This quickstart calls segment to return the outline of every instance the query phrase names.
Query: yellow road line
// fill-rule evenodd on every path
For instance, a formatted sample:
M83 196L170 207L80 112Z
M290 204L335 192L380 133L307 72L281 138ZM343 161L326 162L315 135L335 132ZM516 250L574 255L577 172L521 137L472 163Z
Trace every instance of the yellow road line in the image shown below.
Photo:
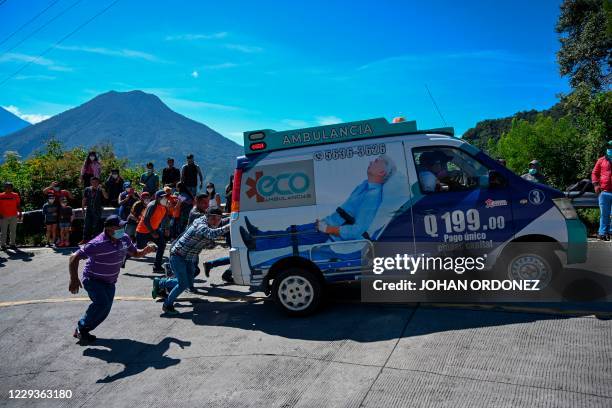
M12 301L0 302L0 308L5 307L35 304L60 303L77 302L88 302L91 300L87 297L70 297L66 298L58 298L40 299L16 301ZM265 299L265 297L247 296L230 296L226 297L212 296L206 296L202 297L182 298L177 299L180 301L202 301L200 300L210 299L214 301L229 302L235 302L240 301L252 303ZM132 296L117 296L113 299L116 301L153 301L152 297Z

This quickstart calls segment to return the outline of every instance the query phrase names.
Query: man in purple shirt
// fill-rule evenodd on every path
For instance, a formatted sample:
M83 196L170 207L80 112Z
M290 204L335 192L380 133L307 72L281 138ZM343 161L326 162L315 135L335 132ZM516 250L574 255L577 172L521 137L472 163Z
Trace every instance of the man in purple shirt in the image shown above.
M124 226L126 222L121 220L117 215L111 215L104 221L104 231L84 245L70 257L69 266L70 278L69 291L74 294L78 293L79 288L85 288L92 302L81 319L79 320L73 336L86 344L95 341L96 337L89 333L105 320L111 309L115 292L115 285L123 262L128 254L132 257L141 257L156 250L155 244L150 244L141 250L136 249L129 236L125 232ZM79 261L87 259L83 272L83 282L79 280L78 273Z

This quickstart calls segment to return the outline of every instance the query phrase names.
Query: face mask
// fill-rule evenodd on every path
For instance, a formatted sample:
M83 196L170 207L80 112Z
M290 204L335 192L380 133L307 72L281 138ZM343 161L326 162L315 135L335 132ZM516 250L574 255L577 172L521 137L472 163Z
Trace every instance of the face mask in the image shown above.
M60 189L60 187L55 187L53 188L55 191L59 191Z
M66 207L67 205L67 203L63 202L61 204L62 207Z
M612 149L608 149L606 150L607 156L612 157Z
M529 174L533 175L537 174L537 169L533 168L531 168L528 170Z
M111 177L115 179L119 178L118 177L118 174L112 174Z
M153 173L153 169L147 169L147 173L152 174Z
M53 199L49 199L48 202L49 204L53 204L54 202L54 200Z
M207 188L207 192L211 193L215 190L213 188Z
M95 161L96 156L92 155L91 156L90 154L89 159L93 161L94 159Z
M114 231L112 235L114 237L112 238L118 239L122 238L125 232L125 230L124 228L120 228L120 229Z

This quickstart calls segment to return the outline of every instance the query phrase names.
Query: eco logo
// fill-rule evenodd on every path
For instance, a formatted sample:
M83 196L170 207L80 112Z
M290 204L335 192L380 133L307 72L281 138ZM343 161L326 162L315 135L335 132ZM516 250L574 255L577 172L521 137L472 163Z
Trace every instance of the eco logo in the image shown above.
M246 193L248 198L256 197L257 202L262 202L275 196L292 196L302 194L308 191L311 182L308 176L304 172L288 173L281 173L275 177L264 175L264 171L257 171L254 178L247 178L246 183L249 188Z
M314 177L313 160L308 160L257 167L245 174L243 194L245 210L255 210L310 205L315 204Z

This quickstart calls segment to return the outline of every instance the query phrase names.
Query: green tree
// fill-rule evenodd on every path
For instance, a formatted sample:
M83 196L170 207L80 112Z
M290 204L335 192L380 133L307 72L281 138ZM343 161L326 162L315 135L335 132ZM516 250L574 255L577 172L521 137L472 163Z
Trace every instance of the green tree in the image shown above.
M533 123L523 120L513 120L511 129L501 137L496 144L490 143L493 154L506 159L508 167L518 174L524 174L527 170L529 161L536 159L541 162L543 172L547 177L548 182L551 186L562 189L575 182L577 177L576 171L580 166L582 159L583 139L579 137L578 131L567 117L557 120L540 114ZM586 175L582 174L579 178Z
M561 47L557 54L557 58L561 75L570 77L570 83L573 88L577 88L581 84L585 84L590 90L595 91L606 89L610 84L610 69L612 65L612 33L610 28L612 24L612 9L611 0L564 0L561 6L561 12L555 29L560 36Z

